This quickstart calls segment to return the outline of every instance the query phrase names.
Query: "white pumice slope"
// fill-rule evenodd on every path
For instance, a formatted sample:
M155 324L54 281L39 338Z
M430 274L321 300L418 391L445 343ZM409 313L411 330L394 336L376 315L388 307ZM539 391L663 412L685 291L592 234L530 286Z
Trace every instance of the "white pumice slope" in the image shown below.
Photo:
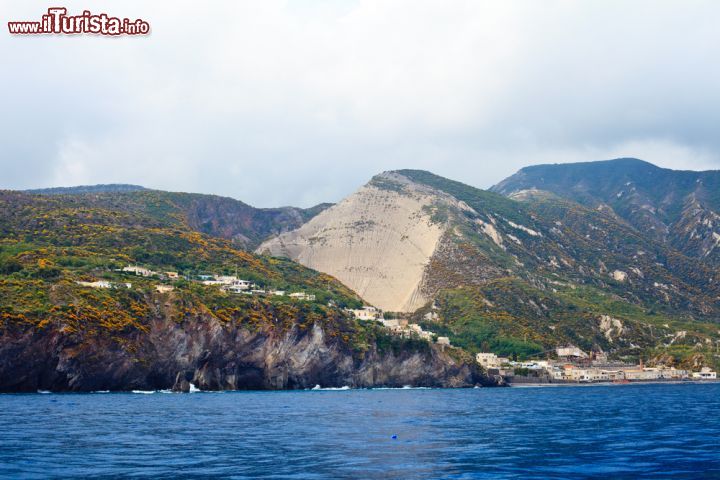
M432 221L429 207L440 202L458 203L454 199L423 185L417 184L396 173L385 172L336 205L324 211L296 230L285 233L262 244L256 251L277 256L285 256L313 269L333 275L354 290L368 302L386 311L410 312L422 306L427 300L420 291L425 270L446 228L444 224Z

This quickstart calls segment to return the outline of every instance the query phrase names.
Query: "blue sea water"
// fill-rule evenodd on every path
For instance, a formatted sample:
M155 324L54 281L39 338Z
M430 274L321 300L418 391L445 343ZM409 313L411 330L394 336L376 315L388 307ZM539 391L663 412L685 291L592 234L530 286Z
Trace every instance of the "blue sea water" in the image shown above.
M101 393L89 394L0 394L0 476L4 478L132 477L137 478L399 478L720 478L720 384L665 384L643 385L447 390L427 389L204 393L182 394Z

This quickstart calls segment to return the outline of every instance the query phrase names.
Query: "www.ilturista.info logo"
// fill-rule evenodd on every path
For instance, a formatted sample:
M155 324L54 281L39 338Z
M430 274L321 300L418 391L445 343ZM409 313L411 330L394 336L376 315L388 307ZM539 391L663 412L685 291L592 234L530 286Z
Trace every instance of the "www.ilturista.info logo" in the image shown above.
M149 23L141 19L131 20L127 18L108 17L107 13L93 14L86 9L81 15L73 16L67 16L67 8L57 7L47 9L47 14L42 16L41 21L18 21L8 22L8 29L11 34L29 35L44 34L86 34L109 35L115 36L120 35L147 35L150 31Z

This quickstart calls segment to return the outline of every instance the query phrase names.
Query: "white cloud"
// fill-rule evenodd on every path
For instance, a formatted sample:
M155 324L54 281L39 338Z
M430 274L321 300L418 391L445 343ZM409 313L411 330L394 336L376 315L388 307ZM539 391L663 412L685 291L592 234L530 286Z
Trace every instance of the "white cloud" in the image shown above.
M71 12L87 9L150 20L153 34L146 38L49 37L35 38L0 35L4 71L0 83L9 113L0 122L4 187L25 188L58 184L128 182L159 188L224 194L261 206L337 201L379 171L397 168L424 168L487 188L524 165L633 156L674 168L719 168L720 139L714 128L720 121L720 63L720 33L715 24L720 8L716 2L645 1L527 2L368 0L337 2L215 1L212 8L200 8L196 2L105 2L72 0L65 3ZM38 2L0 2L9 20L38 18L47 6Z

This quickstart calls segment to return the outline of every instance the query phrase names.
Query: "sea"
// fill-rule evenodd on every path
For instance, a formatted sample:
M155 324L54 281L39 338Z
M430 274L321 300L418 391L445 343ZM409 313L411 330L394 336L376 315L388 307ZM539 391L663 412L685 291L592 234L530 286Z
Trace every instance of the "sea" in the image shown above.
M48 393L0 395L0 478L155 478L400 479L480 478L507 479L659 478L676 479L720 478L720 383L691 383L452 389L318 389L306 391L188 393L153 392L65 394Z

